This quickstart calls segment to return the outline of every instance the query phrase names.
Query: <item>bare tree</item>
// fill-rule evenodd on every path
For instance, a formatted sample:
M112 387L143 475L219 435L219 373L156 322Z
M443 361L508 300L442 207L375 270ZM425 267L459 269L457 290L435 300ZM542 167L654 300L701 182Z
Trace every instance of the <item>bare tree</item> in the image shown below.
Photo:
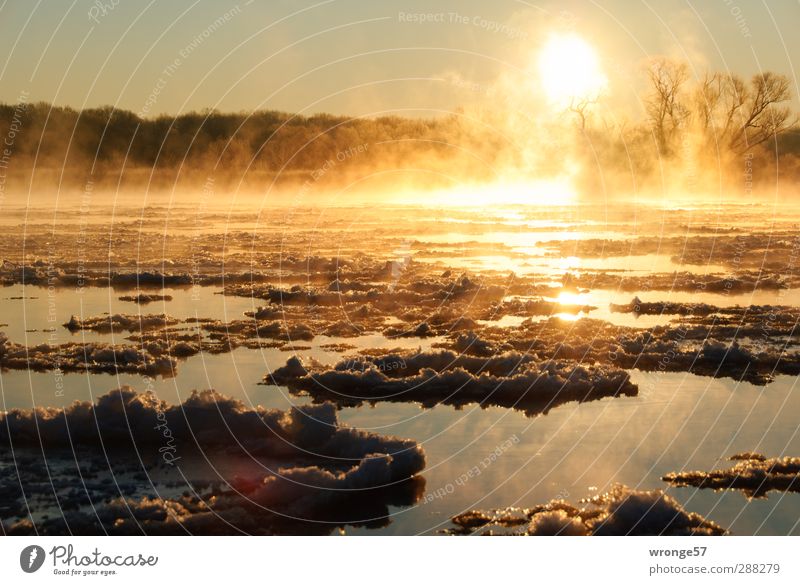
M697 123L700 129L705 132L715 127L717 113L723 98L725 80L723 76L717 73L712 74L706 73L705 78L701 80L695 93L695 106L697 113Z
M734 74L707 73L696 90L696 122L699 130L707 135L708 141L720 146L729 146L733 136L737 129L737 119L739 118L748 98L748 90L743 80Z
M567 108L568 111L576 115L580 129L583 133L586 129L587 121L592 109L598 102L600 98L599 93L591 96L575 97L572 98Z
M737 131L732 135L730 144L733 149L739 152L744 152L766 141L791 128L794 124L789 107L777 105L790 100L789 80L784 76L768 72L754 76L751 82L749 94L741 110Z
M684 126L689 114L689 110L681 100L682 88L688 78L688 70L685 64L660 57L652 60L647 69L647 75L652 87L652 92L646 102L646 110L662 153L669 152L672 139L678 130Z
M743 153L791 128L793 124L789 108L777 105L790 99L789 81L786 77L767 72L753 77L749 86L738 76L731 74L707 74L697 87L696 96L697 124L707 137L719 147L725 147L735 152Z

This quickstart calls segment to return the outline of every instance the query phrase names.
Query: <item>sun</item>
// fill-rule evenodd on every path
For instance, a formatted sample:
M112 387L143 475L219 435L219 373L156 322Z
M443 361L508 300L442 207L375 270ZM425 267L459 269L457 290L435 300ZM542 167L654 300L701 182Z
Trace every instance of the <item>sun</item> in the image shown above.
M539 56L539 68L540 80L550 103L560 107L567 107L577 101L594 100L606 88L607 80L602 70L598 56L593 47L577 35L553 35L544 46Z

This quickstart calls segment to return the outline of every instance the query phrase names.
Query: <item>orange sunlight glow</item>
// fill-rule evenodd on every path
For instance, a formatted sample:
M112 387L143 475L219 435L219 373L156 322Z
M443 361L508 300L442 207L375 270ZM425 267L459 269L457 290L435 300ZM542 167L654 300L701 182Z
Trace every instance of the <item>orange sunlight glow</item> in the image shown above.
M585 41L574 34L552 36L539 54L539 71L541 83L550 102L558 107L567 107L576 101L593 100L606 88L607 80L601 68L596 51Z
M559 304L564 305L582 305L586 304L585 298L580 295L576 293L565 291L561 291L556 299Z
M439 190L432 194L425 195L426 201L437 205L465 207L499 205L530 205L549 206L572 205L577 197L570 178L565 177L554 179L521 181L517 182L500 180L492 183L471 185L467 184Z

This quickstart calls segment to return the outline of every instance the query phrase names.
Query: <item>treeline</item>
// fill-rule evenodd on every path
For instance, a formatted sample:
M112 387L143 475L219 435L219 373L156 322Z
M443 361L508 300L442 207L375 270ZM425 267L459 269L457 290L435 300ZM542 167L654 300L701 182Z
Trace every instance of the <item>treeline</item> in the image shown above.
M14 128L8 167L9 176L29 178L32 174L40 180L54 179L78 184L87 180L112 182L124 178L155 176L172 180L176 177L197 176L202 183L206 175L238 177L247 174L267 179L279 173L285 177L320 177L334 165L351 169L387 168L451 158L452 150L465 148L473 152L484 152L487 158L506 147L503 136L489 134L456 115L434 119L413 119L398 117L359 119L324 114L301 116L275 111L259 111L248 113L193 112L175 117L163 116L153 119L142 119L132 112L106 107L78 111L68 107L56 107L46 103L0 105L0 130Z
M353 118L323 114L304 116L275 111L232 113L206 111L144 119L131 112L108 107L80 110L43 103L0 105L0 131L7 130L0 154L0 173L6 193L15 186L80 187L90 181L98 185L142 186L201 185L211 176L218 185L228 184L259 188L275 180L305 182L321 186L333 181L353 181L402 168L417 173L423 186L505 177L545 179L573 172L585 193L629 193L645 187L696 192L722 187L747 194L759 184L776 185L776 181L800 182L800 138L794 113L790 110L791 88L787 77L767 71L746 80L734 74L709 73L699 79L691 77L687 65L658 57L644 70L648 88L643 96L644 114L635 120L604 109L602 94L575 101L561 114L531 104L521 109L494 104L456 111L449 115L425 120L399 117Z
M624 117L603 115L603 95L575 101L565 111L589 146L583 154L612 181L622 175L629 180L628 188L645 182L658 183L668 188L706 190L720 187L748 193L760 184L776 186L777 181L800 182L800 135L795 114L788 105L792 97L790 81L786 76L767 71L745 79L733 73L708 72L698 78L692 78L688 65L682 62L660 57L651 60L644 70L648 88L642 96L645 116L636 122Z

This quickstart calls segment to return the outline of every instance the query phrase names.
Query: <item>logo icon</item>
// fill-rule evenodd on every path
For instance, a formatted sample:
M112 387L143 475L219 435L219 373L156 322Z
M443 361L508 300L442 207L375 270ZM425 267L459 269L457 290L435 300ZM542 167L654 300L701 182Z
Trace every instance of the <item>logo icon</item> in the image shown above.
M45 552L43 548L37 545L30 545L23 549L20 555L20 565L23 571L27 573L33 573L40 569L45 560Z

